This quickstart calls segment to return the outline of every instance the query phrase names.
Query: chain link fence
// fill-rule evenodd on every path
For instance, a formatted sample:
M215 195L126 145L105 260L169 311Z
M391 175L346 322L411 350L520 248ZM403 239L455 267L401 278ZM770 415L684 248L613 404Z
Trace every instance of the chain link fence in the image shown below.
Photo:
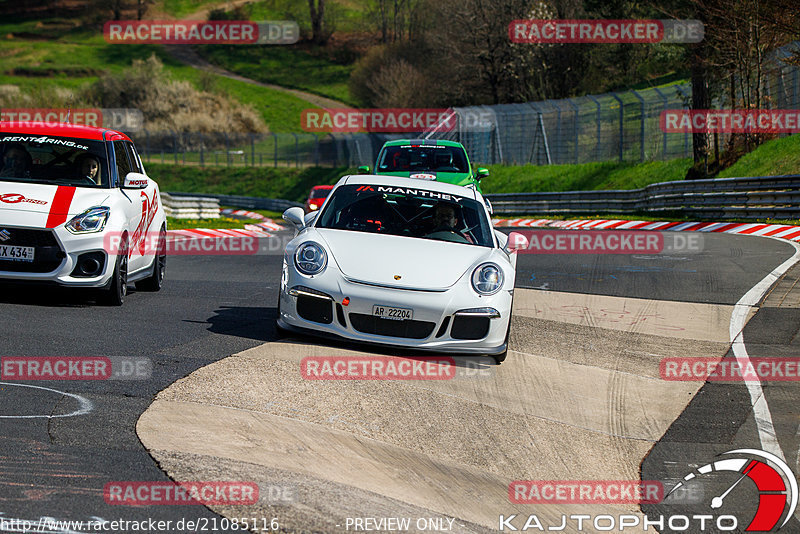
M381 146L389 136L374 134L328 134L320 136L315 134L275 133L261 134L231 133L154 132L143 130L128 133L135 143L144 161L157 163L205 166L305 167L310 166L350 167L372 164Z
M471 160L477 164L539 165L618 161L647 161L692 157L691 132L667 133L662 130L660 118L663 110L690 109L691 87L688 83L669 86L539 102L453 108L449 129L442 128L427 132L411 132L407 134L386 134L368 133L319 135L310 133L228 134L153 132L143 131L131 134L145 161L192 165L300 167L311 166L352 167L373 164L383 143L389 139L421 137L456 140L464 144ZM789 47L777 51L775 65L763 75L764 107L775 109L800 109L800 68L786 64L782 60L792 55ZM727 140L727 134L718 134L717 143L721 148ZM714 102L714 109L726 108L723 99L728 96Z
M662 111L690 109L692 90L690 84L677 84L671 86L611 93L566 99L503 105L454 108L456 128L448 130L443 128L427 133L426 137L434 139L449 139L463 143L472 161L486 164L533 165L586 163L590 162L667 160L692 156L692 136L690 132L668 133L661 128ZM800 110L800 68L784 62L800 50L800 44L794 43L776 51L762 78L763 108ZM730 94L714 99L712 109L730 108ZM730 134L719 133L716 142L722 147L727 141ZM738 83L733 83L737 87L736 100L742 101Z

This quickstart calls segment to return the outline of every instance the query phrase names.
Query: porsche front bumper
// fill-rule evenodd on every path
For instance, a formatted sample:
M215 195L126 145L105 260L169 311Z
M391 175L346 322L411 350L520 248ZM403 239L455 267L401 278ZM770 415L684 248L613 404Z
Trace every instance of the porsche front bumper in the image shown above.
M278 324L285 329L325 336L334 336L358 342L456 354L497 354L505 352L513 291L506 288L491 296L479 296L472 288L468 280L461 280L445 291L426 291L382 286L348 280L336 268L330 267L321 275L310 277L295 272L284 264L280 293ZM398 320L381 318L373 315L373 306L395 307L413 311L412 319Z

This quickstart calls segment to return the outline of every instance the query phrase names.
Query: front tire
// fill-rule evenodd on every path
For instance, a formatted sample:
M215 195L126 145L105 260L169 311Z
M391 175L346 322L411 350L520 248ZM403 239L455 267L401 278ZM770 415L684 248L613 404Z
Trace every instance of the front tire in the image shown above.
M124 302L127 292L128 266L128 248L126 243L123 249L119 251L110 283L108 287L102 290L99 301L103 304L109 306L121 306Z
M509 339L510 337L511 317L509 317L509 322L505 339L505 343L506 349L502 353L493 355L492 356L495 360L496 364L499 365L504 362L507 356Z
M282 339L287 337L291 333L279 325L278 321L281 315L280 311L281 291L279 288L278 302L277 300L276 311L277 315L275 324L276 334L276 339Z
M165 275L166 263L166 231L163 226L159 234L157 249L157 254L154 259L153 272L149 277L135 283L136 289L142 291L157 292L162 288Z

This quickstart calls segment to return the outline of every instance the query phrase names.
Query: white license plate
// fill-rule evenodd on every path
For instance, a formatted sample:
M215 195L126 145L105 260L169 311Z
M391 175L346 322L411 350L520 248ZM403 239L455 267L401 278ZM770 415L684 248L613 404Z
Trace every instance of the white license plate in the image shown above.
M396 320L411 320L413 317L413 310L409 309L392 307L377 305L373 305L373 316Z
M33 247L14 246L6 245L0 245L0 259L9 260L13 260L31 262L34 260L34 254L35 248Z

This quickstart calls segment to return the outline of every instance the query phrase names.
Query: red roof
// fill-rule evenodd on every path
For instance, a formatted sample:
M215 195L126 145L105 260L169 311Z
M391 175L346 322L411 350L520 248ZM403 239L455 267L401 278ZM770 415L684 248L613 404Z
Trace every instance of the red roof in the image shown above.
M95 140L125 140L130 141L129 137L120 132L103 128L64 123L20 122L4 122L0 121L0 132L7 133L13 133L33 135L46 135L60 137L66 137Z

